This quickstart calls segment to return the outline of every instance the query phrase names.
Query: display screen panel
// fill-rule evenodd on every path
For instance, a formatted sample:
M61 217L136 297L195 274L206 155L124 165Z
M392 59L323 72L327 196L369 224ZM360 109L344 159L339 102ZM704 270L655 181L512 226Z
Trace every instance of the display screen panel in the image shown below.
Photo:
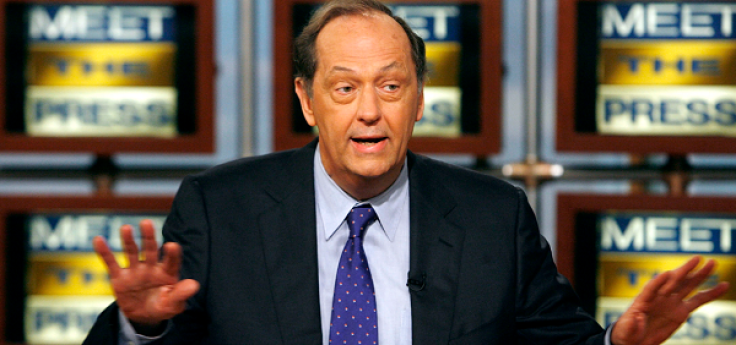
M696 197L637 195L560 194L557 199L557 242L556 261L559 271L571 281L585 309L605 328L618 319L652 278L665 271L679 267L694 256L702 256L701 265L708 259L713 259L717 264L712 276L696 289L707 289L723 281L732 285L736 283L736 239L733 234L736 227L736 199L725 197ZM670 345L693 345L736 344L736 292L728 290L724 296L696 310L665 344Z
M405 19L414 32L424 40L429 71L429 79L424 88L424 97L425 105L422 119L414 127L413 136L454 138L480 133L480 42L479 38L480 26L480 10L477 4L454 4L428 3L426 4L394 4L389 6L395 15ZM293 35L300 33L311 15L321 5L315 4L294 4L293 9ZM293 95L292 102L293 113L292 121L295 132L307 133L313 131L303 118L301 109L297 96Z
M195 110L194 6L188 5L37 3L21 3L7 2L5 6L6 106L5 127L8 132L22 134L32 137L146 137L169 138L195 133Z
M598 238L596 319L606 327L616 320L651 279L664 271L677 268L694 255L715 260L718 264L712 276L699 289L713 288L719 281L726 281L732 285L736 283L736 250L733 232L736 227L736 215L712 214L694 214L683 212L634 212L608 211L597 214L596 222ZM733 344L736 340L736 292L730 290L719 300L698 309L666 344Z
M6 338L10 341L24 342L30 344L78 344L83 341L101 311L107 307L114 299L105 267L92 248L92 240L96 235L105 238L121 266L127 263L122 251L119 229L124 224L133 225L136 241L140 242L139 222L144 219L152 219L158 242L162 240L161 229L166 217L159 213L32 213L11 214L7 217L8 243L25 243L25 245L9 246L7 250L8 261L16 264L7 266L7 319ZM10 325L14 322L23 324Z
M577 72L575 92L575 128L577 132L617 136L671 136L736 137L736 37L734 21L736 2L655 2L582 1L577 3Z

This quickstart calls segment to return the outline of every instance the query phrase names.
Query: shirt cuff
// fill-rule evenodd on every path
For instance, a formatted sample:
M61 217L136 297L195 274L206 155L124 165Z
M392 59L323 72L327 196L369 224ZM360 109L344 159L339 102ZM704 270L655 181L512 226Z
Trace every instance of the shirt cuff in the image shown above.
M612 323L609 327L607 327L605 336L604 340L604 344L607 345L612 345L611 341L611 337L612 329L615 324L616 323Z
M118 309L120 330L119 334L118 343L120 345L145 345L150 343L161 338L168 332L171 327L171 321L168 319L166 327L162 334L155 336L151 337L143 335L137 334L129 321L119 309Z

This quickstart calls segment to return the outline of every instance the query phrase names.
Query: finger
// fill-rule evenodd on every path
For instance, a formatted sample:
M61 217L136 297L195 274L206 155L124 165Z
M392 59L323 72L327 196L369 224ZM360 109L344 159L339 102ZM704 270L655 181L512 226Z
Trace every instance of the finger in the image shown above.
M660 294L663 295L669 295L677 292L681 286L681 285L686 279L688 275L699 263L701 259L699 256L694 256L681 266L671 271L672 275L671 279L662 287Z
M171 276L178 278L181 261L181 252L182 254L181 246L177 243L173 242L169 242L163 245L165 255L163 261L163 268L166 273Z
M648 303L652 302L655 298L662 294L661 290L664 285L670 280L672 275L672 271L666 271L656 276L647 283L639 295L635 300L641 302Z
M195 295L200 288L200 284L195 280L191 279L185 279L176 283L171 291L170 296L173 301L185 301Z
M114 256L112 252L104 239L100 236L96 236L93 240L93 246L95 251L102 260L106 266L109 275L111 279L116 278L119 274L121 269Z
M676 289L675 292L680 299L684 298L694 291L698 287L709 278L716 266L716 262L712 259L707 261L705 265L700 269L691 275L687 277L679 289Z
M155 236L155 230L152 221L147 219L141 221L139 225L141 230L142 246L144 251L145 259L145 263L150 266L154 266L158 261L158 247Z
M124 251L129 263L129 267L133 268L137 266L139 262L139 253L138 248L133 238L133 231L131 226L126 224L122 226L120 230L123 247Z
M687 303L691 312L699 307L720 297L729 289L730 285L726 282L721 282L713 288L699 292L689 299L688 299Z

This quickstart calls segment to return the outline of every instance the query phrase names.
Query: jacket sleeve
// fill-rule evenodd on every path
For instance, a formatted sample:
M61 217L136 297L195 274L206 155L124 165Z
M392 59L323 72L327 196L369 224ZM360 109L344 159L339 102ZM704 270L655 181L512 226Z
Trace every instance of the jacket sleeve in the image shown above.
M83 343L83 345L114 345L118 343L119 324L118 315L118 308L116 303L113 303L105 309L98 317Z
M181 279L195 279L200 285L200 289L193 297L188 300L186 310L173 318L173 326L162 339L163 344L199 344L206 335L209 323L209 319L206 312L205 299L207 292L209 256L209 236L210 230L205 201L198 181L193 177L187 177L183 182L176 196L170 213L163 228L164 242L176 242L182 246L182 264L180 272Z
M605 332L594 319L580 307L580 303L568 280L558 272L553 260L549 245L539 232L537 223L533 213L523 192L519 190L519 199L517 222L517 244L516 321L519 344L545 344L570 345L577 344L604 345Z

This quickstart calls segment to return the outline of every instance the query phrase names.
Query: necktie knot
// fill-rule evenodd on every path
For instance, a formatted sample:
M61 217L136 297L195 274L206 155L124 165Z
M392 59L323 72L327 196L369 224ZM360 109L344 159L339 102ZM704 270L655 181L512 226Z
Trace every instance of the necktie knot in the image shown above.
M360 237L365 227L367 227L373 221L377 218L374 209L368 204L357 206L350 211L347 217L348 226L350 230L350 237Z

